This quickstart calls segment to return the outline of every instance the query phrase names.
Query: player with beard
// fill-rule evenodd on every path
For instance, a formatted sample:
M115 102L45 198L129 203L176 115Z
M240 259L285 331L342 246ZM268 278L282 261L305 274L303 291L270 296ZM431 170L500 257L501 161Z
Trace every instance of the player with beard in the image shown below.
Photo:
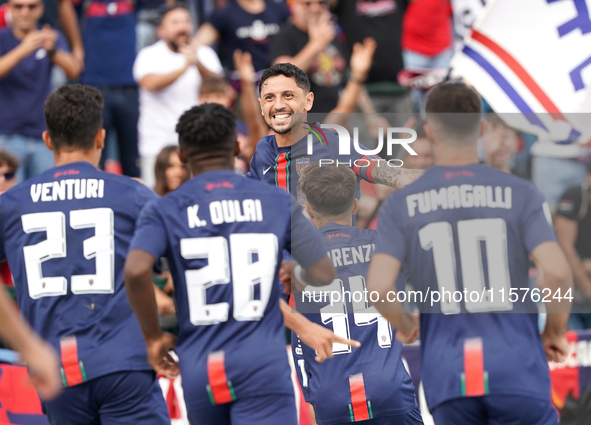
M138 124L139 146L142 177L150 188L154 185L154 168L157 156L164 147L177 144L175 126L182 113L199 103L199 92L203 79L222 76L222 67L216 54L210 47L201 46L197 49L188 45L193 28L187 6L181 3L176 3L171 6L167 6L162 10L157 31L160 40L153 45L143 48L138 54L133 68L134 78L140 88L140 115Z
M310 81L306 73L294 65L287 63L279 63L264 71L259 87L259 99L263 117L275 134L260 139L251 162L249 176L272 184L291 192L297 192L299 188L299 171L311 163L316 163L321 159L331 159L343 163L350 163L359 180L363 179L373 183L383 184L398 189L402 188L418 178L424 171L388 166L384 160L374 155L365 156L355 151L352 143L349 155L340 155L339 150L339 139L336 131L322 130L326 138L326 143L316 144L312 155L307 155L307 136L312 130L316 131L320 127L320 123L307 123L307 115L314 102L314 93L310 91ZM356 198L359 198L359 188L356 189ZM354 166L356 159L358 166ZM368 149L361 145L362 149Z

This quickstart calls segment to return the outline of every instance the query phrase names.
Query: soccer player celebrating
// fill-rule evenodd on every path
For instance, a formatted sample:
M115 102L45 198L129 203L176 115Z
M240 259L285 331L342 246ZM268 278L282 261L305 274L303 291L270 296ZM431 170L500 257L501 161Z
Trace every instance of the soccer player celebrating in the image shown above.
M14 279L20 311L33 328L60 353L63 384L66 388L60 397L42 404L50 424L112 424L135 423L161 425L170 424L167 408L155 375L146 358L146 347L137 321L128 303L123 285L123 266L139 212L146 202L157 197L151 190L129 178L102 172L96 169L104 146L105 131L102 127L103 98L98 91L87 86L69 85L60 88L49 96L44 107L47 130L42 134L46 146L54 152L55 168L20 184L3 194L0 200L0 260L8 259Z
M149 359L157 371L165 373L176 369L168 354L174 343L172 336L162 332L158 326L151 276L155 261L166 254L175 284L175 295L180 326L177 350L189 420L192 424L295 425L297 416L285 344L280 304L280 288L277 277L283 248L290 251L299 263L294 274L311 285L328 285L336 274L327 257L322 238L302 214L301 208L285 191L239 176L233 172L234 156L239 153L234 115L219 104L203 104L185 112L177 124L181 160L188 163L194 177L177 190L146 206L142 213L126 265L126 286L131 305L138 318L148 345ZM356 343L347 339L312 331L307 333L314 348L331 347L334 341L349 345ZM292 239L292 232L299 234L297 240ZM294 326L296 332L303 331Z
M401 305L390 292L403 264L407 262L421 312L420 323L422 359L422 377L428 406L437 425L485 424L498 423L555 425L559 420L551 402L551 391L547 360L564 361L569 349L565 335L570 304L571 272L550 225L548 208L542 196L532 183L478 163L477 141L484 128L479 95L464 83L443 83L432 89L427 97L425 132L434 149L436 163L414 184L391 195L384 204L379 216L376 249L369 268L367 289L376 292L380 299L373 304L397 330L397 337L406 343L416 338L419 328L419 317L402 310ZM530 289L528 280L529 254L542 271L541 288ZM535 302L543 299L549 313L545 328L540 339Z
M251 162L249 176L272 184L295 193L299 188L298 176L302 169L311 163L318 163L320 159L332 160L341 163L350 163L358 177L373 183L383 184L398 189L412 182L422 174L423 170L414 170L388 166L385 161L376 156L366 156L356 152L351 141L350 155L339 154L339 138L336 131L321 130L326 139L322 144L315 144L312 155L307 154L307 135L312 132L318 133L320 123L307 123L307 113L312 107L314 100L314 93L310 91L310 81L306 73L294 65L287 63L279 63L264 71L259 87L260 104L263 117L275 134L260 139Z
M355 173L344 167L310 165L302 175L300 182L308 202L306 208L325 240L329 255L337 272L337 278L329 287L309 288L295 295L297 310L306 313L306 317L318 324L329 327L345 338L351 337L363 344L356 351L344 344L333 344L333 360L320 364L313 361L315 354L311 348L293 343L300 385L318 424L342 424L363 420L366 425L385 425L422 424L421 414L416 403L414 387L401 359L402 344L393 338L390 324L367 301L365 279L377 234L375 230L360 229L352 226L352 217L357 207L357 201L354 196L357 184Z

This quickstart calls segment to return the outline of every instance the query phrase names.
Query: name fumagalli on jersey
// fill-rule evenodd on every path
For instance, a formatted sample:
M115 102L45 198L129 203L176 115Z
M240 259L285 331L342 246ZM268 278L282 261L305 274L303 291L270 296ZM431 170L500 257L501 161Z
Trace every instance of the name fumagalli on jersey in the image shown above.
M67 387L114 372L130 370L152 370L146 359L146 348L138 323L128 303L123 283L123 267L140 212L144 205L158 196L140 183L126 177L105 173L85 162L77 162L54 168L17 186L0 196L0 261L7 259L13 275L20 311L33 328L61 354L62 376Z

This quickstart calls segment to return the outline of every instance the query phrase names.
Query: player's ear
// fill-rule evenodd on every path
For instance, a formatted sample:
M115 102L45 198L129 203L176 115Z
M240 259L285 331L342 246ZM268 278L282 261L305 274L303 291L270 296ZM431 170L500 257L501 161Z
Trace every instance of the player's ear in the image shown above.
M314 93L310 91L305 96L305 111L308 112L310 111L313 105L314 101Z
M486 121L482 120L481 120L480 124L480 128L479 137L480 138L484 135L487 125Z
M182 148L179 148L178 153L180 161L184 164L187 164L188 160L188 158L185 152Z
M428 140L431 144L434 144L434 140L433 138L434 134L433 130L430 126L426 120L423 124L423 129Z
M95 144L96 148L100 150L104 149L105 145L106 130L104 129L100 129L95 136Z
M240 145L238 141L238 139L235 143L234 150L234 157L238 157L240 153L241 149L240 150Z
M305 208L308 215L309 215L310 219L314 220L314 216L313 211L310 206L309 204L306 204Z
M358 209L358 199L355 198L354 200L353 207L351 214L353 215L357 213Z
M54 147L50 137L48 133L48 131L43 131L42 135L42 139L45 145L50 151L54 151Z

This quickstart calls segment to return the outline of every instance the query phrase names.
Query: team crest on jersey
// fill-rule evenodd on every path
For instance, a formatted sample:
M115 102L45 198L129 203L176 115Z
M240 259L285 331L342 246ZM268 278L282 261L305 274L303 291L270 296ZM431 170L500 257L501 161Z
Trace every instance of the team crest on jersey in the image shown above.
M381 338L382 342L386 342L387 337L385 336L387 335L382 335Z
M310 158L300 158L296 159L296 171L299 177L301 174L302 169L305 169L310 163Z

